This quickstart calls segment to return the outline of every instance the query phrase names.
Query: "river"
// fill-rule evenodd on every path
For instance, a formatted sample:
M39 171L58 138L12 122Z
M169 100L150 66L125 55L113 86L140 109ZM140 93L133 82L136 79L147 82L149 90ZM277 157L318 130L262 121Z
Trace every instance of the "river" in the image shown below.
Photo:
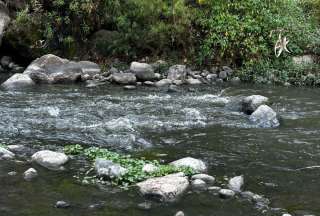
M70 86L40 86L22 91L11 92L0 90L0 142L6 144L22 144L36 149L46 148L55 149L68 144L80 144L88 146L102 146L118 152L169 162L183 157L190 156L204 160L208 165L210 174L220 179L237 175L245 175L245 189L263 195L271 201L270 208L263 210L246 201L239 199L224 200L210 193L188 193L179 202L172 204L152 204L152 209L146 210L137 206L145 200L134 189L124 190L104 185L81 185L74 177L83 167L84 162L71 160L67 167L67 171L53 172L30 163L23 157L18 161L0 161L0 215L13 216L72 216L77 215L140 216L149 215L160 216L173 215L181 209L188 216L280 215L282 209L296 215L320 215L320 186L319 182L320 164L320 95L318 89L257 86L250 85L186 87L176 93L171 93L158 89L140 87L136 90L128 91L116 86L107 86L96 88L86 88L80 85ZM247 116L238 111L240 97L259 94L269 97L281 120L281 127L273 129L261 129L250 123ZM32 166L38 170L40 176L32 182L23 181L22 173ZM57 200L66 200L73 205L70 209L57 209L53 206ZM9 171L16 171L19 175L9 176Z

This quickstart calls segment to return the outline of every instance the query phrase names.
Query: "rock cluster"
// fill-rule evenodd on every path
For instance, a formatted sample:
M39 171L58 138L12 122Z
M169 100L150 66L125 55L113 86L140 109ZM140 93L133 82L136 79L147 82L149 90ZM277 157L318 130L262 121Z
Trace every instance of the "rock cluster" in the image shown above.
M272 108L267 105L265 105L269 103L269 99L266 97L259 95L254 95L246 97L242 100L241 106L241 110L245 113L249 115L249 119L251 122L259 127L264 128L274 128L279 126L280 124L277 114Z
M168 87L175 90L175 86L184 85L195 85L215 83L219 83L230 80L235 84L240 79L236 77L232 78L233 70L226 66L220 68L215 68L209 71L205 70L199 71L193 71L185 65L174 65L165 69L160 70L166 63L162 61L158 61L154 64L150 64L137 62L132 62L129 69L122 71L112 66L107 72L102 72L98 64L88 61L80 61L78 62L67 60L51 54L47 54L33 61L21 75L23 68L19 67L13 63L10 64L7 57L3 57L3 62L6 67L12 67L15 74L1 85L8 89L14 89L22 87L31 86L38 84L63 84L79 82L86 82L86 86L90 88L110 83L114 83L119 85L123 85L126 90L133 90L136 86L163 87Z

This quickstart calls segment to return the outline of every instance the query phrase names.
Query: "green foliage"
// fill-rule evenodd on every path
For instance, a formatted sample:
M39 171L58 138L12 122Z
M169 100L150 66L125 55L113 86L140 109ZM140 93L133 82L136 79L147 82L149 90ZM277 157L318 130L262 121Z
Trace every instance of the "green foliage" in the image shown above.
M276 84L280 85L289 84L296 86L320 86L320 65L316 64L312 64L298 65L289 60L284 61L280 59L272 62L268 61L261 61L257 63L245 65L238 73L238 74L243 81L258 83L269 84Z
M65 146L64 150L66 154L75 155L82 155L89 159L89 160L93 161L98 158L106 159L118 164L127 169L127 173L119 178L113 179L112 178L112 182L117 185L128 186L135 183L142 181L149 178L156 177L164 176L173 173L182 172L189 176L195 173L191 168L177 168L170 165L165 165L161 164L157 161L152 161L143 159L139 159L133 158L129 155L123 155L110 151L106 149L96 147L84 148L80 145L68 145L70 146ZM150 173L143 172L143 166L147 164L151 164L155 165L158 169L154 172Z
M301 54L312 49L310 42L319 39L319 33L308 17L306 16L296 0L287 0L283 1L273 0L247 0L243 1L223 0L218 0L214 1L207 1L199 14L199 23L204 38L200 52L201 61L208 59L211 61L228 61L232 63L237 62L243 63L250 62L254 62L266 58L274 59L273 47L278 37L279 32L282 31L282 35L287 37L290 41L288 46L292 54Z

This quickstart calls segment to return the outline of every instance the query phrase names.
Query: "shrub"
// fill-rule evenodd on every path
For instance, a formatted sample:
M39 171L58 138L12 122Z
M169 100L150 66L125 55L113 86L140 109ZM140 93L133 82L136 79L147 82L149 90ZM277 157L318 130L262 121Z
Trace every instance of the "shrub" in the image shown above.
M301 54L312 50L311 42L317 40L317 46L319 46L319 33L308 17L304 13L298 2L294 0L286 0L282 1L274 0L247 0L243 1L223 0L218 0L214 1L206 1L202 6L198 21L204 39L200 51L200 61L206 59L210 61L228 61L239 64L249 62L255 62L262 59L274 59L273 47L278 37L279 31L290 40L289 48L292 54Z

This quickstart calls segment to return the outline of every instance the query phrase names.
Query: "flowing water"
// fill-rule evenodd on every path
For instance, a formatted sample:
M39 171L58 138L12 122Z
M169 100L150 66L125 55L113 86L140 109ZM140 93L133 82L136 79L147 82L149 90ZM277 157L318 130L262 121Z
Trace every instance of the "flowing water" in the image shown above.
M103 146L118 152L158 159L167 162L187 156L203 159L209 165L209 174L221 179L243 174L246 182L245 189L265 196L271 200L270 208L266 210L259 209L251 203L240 199L223 200L210 193L188 193L179 202L171 204L162 204L152 203L152 209L146 210L138 207L144 200L134 188L127 190L101 185L80 185L74 177L86 162L73 160L68 164L67 171L57 172L48 171L20 157L20 161L0 161L0 215L16 216L69 216L92 215L139 216L149 215L160 216L173 215L180 209L190 216L279 215L284 210L296 215L320 215L320 95L318 89L242 86L213 87L185 88L180 93L168 93L164 90L142 88L132 91L124 91L121 87L111 86L89 89L82 86L41 86L23 91L11 92L0 90L0 142L7 144L22 144L36 149L61 147L67 144L81 144L89 146ZM269 97L273 103L272 107L278 112L281 118L281 127L274 129L260 129L250 123L247 116L238 111L240 97L259 94ZM32 182L23 181L22 173L31 166L37 168L40 176ZM53 207L57 200L65 200L71 203L73 207L66 209L57 209ZM17 171L17 176L8 176L9 171Z

